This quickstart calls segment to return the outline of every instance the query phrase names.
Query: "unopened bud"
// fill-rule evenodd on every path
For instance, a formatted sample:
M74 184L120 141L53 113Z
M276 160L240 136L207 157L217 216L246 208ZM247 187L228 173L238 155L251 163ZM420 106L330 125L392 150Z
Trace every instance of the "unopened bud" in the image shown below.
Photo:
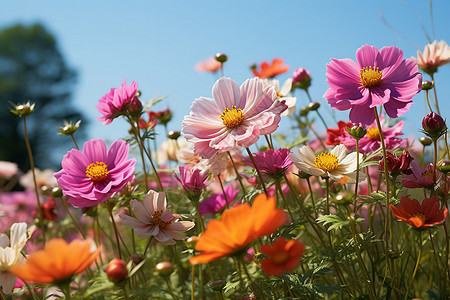
M137 254L132 254L130 257L130 261L132 261L134 265L136 265L143 261L143 260L142 256L141 256Z
M185 242L188 248L194 249L197 242L198 242L199 238L196 236L193 236L189 237L189 238L185 240Z
M105 272L109 280L113 282L118 283L125 279L126 278L128 274L128 270L127 270L125 261L117 258L112 260L108 263L108 264L105 270Z
M227 61L228 60L228 56L222 53L217 53L215 57L218 62L223 63Z
M366 134L367 132L368 131L363 128L359 126L355 125L350 128L348 127L346 127L347 132L354 138L357 140L359 140L363 138Z
M429 90L433 88L434 84L433 82L426 80L427 81L423 81L422 84L422 89L425 90Z
M169 134L168 132L167 136L169 139L177 140L180 136L181 135L179 131L169 131Z
M34 110L35 104L30 104L30 102L28 102L24 104L19 104L17 105L13 104L14 109L10 109L11 112L16 115L21 117L25 117L30 115Z
M447 128L445 122L441 116L433 112L431 112L424 117L422 121L422 126L424 130L424 133L428 135L430 138L435 139L439 138L441 136L446 132Z
M172 112L169 108L165 108L167 109L157 112L157 117L159 121L160 124L165 125L172 119Z
M352 194L351 194L347 192L342 192L338 194L335 197L333 202L339 205L347 205L352 203Z
M174 270L173 264L171 262L167 262L167 261L165 262L161 262L156 265L155 269L159 274L161 276L169 276Z
M437 168L441 173L446 174L449 172L450 172L450 162L448 161L442 161L438 163L436 167L437 167Z
M62 189L58 187L54 187L51 192L52 192L52 197L57 198L61 198L63 195Z
M424 146L428 146L432 144L432 139L431 139L427 137L420 137L419 139L420 143Z
M142 96L142 92L139 90L137 90L136 93L135 97L136 96L137 97L141 97Z
M313 102L308 105L309 109L309 110L314 111L318 110L320 107L321 103L319 102Z
M307 90L308 88L311 84L311 76L309 71L303 68L298 68L298 69L294 71L292 78L293 89L298 88L302 89Z
M59 131L58 134L66 136L72 136L78 129L81 123L81 120L77 121L74 125L72 122L73 121L67 122L65 119L64 122L64 126L58 127L57 130Z
M309 107L302 107L300 110L300 116L307 116L310 110Z
M141 117L143 107L141 101L136 97L134 97L132 101L129 103L128 108L128 113L129 113L131 117L139 119L140 115Z

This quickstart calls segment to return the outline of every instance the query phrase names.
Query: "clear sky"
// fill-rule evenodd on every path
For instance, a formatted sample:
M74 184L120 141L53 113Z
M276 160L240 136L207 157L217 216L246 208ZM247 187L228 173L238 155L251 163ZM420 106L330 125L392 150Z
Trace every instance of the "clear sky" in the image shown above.
M434 34L430 14L430 1L404 0L364 1L358 0L332 1L272 1L262 0L240 1L216 1L212 0L192 1L96 1L24 0L10 1L0 0L0 27L21 23L41 22L55 35L68 64L76 69L79 74L73 101L85 114L90 121L89 136L111 140L127 135L127 124L116 120L107 127L94 120L100 116L95 107L99 99L113 87L119 87L126 77L128 83L135 80L144 94L141 100L146 101L155 96L167 96L166 100L156 106L156 110L163 109L167 106L174 110L174 120L170 126L172 130L181 130L181 121L195 98L202 96L211 97L211 89L218 75L197 73L193 66L199 61L218 52L226 53L230 58L225 67L225 75L241 83L252 76L249 70L249 65L281 56L291 68L288 73L279 78L284 81L298 67L307 68L312 73L313 80L310 92L314 99L323 103L321 110L328 120L330 108L322 96L328 87L325 75L327 63L333 58L355 58L355 52L361 45L368 44L380 47L395 45L403 50L406 58L413 56L427 44L424 27L431 39L450 41L450 1L445 0L433 1ZM447 102L450 97L450 66L443 66L436 75L437 87L443 117L449 116L450 108ZM425 98L421 94L415 97L411 112L404 115L406 122L405 133L412 134L416 132L426 111ZM302 93L298 93L298 106L307 105L307 99ZM282 130L288 130L289 120L283 120ZM348 120L348 111L337 115L343 119ZM26 99L15 99L18 103Z

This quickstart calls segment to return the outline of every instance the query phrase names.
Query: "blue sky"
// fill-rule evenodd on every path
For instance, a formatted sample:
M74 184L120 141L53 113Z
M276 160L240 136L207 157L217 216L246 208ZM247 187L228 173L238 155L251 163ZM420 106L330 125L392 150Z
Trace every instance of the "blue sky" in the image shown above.
M416 50L422 50L427 43L422 25L433 39L450 41L450 1L433 1L433 16L435 33L433 37L428 1L399 0L365 1L355 0L335 1L169 1L78 1L21 0L17 1L0 1L0 27L21 23L41 22L56 36L60 47L68 63L78 71L79 77L73 100L75 105L82 110L90 121L89 137L104 138L111 141L127 134L127 124L116 120L107 127L94 120L100 116L95 107L99 99L113 87L119 87L124 79L137 82L143 93L141 100L146 101L155 96L167 96L155 109L163 109L167 106L174 110L174 119L169 129L178 130L194 99L201 96L211 97L211 88L218 77L211 74L197 73L194 69L195 63L218 52L225 52L230 57L225 67L225 75L241 83L252 76L249 70L250 63L282 57L291 68L288 73L279 78L284 81L298 67L307 68L312 73L313 80L310 92L314 99L322 102L321 112L329 119L330 108L322 96L328 87L325 80L326 64L333 58L354 58L355 52L361 45L368 44L380 47L395 45L403 50L406 57L416 56ZM450 106L445 104L450 95L450 88L445 87L450 81L450 66L443 66L436 75L437 86L443 117L449 116ZM415 133L426 110L424 99L421 93L415 97L411 112L405 114L407 135ZM298 106L307 105L307 99L302 93L298 93ZM289 129L289 120L283 120L281 131ZM348 120L348 112L338 114L339 118Z

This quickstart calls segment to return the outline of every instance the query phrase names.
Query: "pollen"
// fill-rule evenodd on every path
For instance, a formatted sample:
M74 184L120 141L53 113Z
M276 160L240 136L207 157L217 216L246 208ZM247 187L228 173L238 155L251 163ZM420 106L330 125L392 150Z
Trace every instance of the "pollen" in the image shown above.
M245 121L245 117L244 114L241 109L236 108L236 106L232 106L232 109L226 108L220 117L223 121L223 123L229 130L234 129L238 127Z
M155 212L152 216L152 222L154 226L158 225L160 229L163 229L172 223L173 219L167 222L162 221L161 219L162 211L155 211Z
M326 152L319 154L315 159L315 163L317 168L321 169L328 172L333 171L337 169L339 165L338 159L336 155Z
M426 215L422 212L417 212L413 214L412 214L410 218L408 219L411 220L413 222L416 227L422 227L425 223L427 219Z
M289 253L285 251L280 251L271 256L271 259L274 264L281 265L285 264L288 261L289 257Z
M360 76L362 84L367 88L377 86L381 83L382 73L377 66L375 69L375 67L369 66L370 67L365 67L360 70Z
M285 96L279 92L277 92L277 96L280 98L283 98Z
M375 127L373 127L368 129L366 135L369 139L374 140L380 140L380 138L379 129Z
M99 182L107 178L109 173L107 165L105 163L96 161L98 162L96 162L89 165L88 165L85 172L87 177L91 178L94 182Z

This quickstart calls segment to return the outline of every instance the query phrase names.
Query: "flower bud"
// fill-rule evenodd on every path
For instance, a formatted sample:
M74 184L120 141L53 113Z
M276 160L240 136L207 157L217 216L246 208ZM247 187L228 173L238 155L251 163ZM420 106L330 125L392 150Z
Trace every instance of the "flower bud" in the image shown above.
M142 256L141 256L137 254L132 254L130 257L130 261L132 261L134 265L136 265L143 261L143 260Z
M167 262L167 261L165 262L161 262L156 265L155 269L159 274L161 276L169 276L174 270L174 268L171 262Z
M410 164L413 159L413 157L408 153L410 152L406 151L404 153L397 157L392 154L393 153L388 152L386 153L387 167L388 171L391 173L401 173L408 174L410 170L409 169ZM382 158L379 162L379 168L380 170L384 170L384 159Z
M427 80L425 81L423 81L422 84L422 89L425 90L429 90L433 88L434 84L434 83Z
M141 101L136 97L134 97L132 101L129 103L128 108L128 112L131 117L139 119L140 115L141 117L143 107Z
M197 236L193 236L189 237L189 238L185 240L185 242L188 248L194 249L196 244L199 239Z
M257 65L253 63L250 67L251 70L257 70Z
M14 109L10 109L11 112L16 115L21 117L25 117L30 115L34 110L35 104L30 104L30 102L28 102L24 104L14 105Z
M77 121L74 125L72 122L73 121L68 122L64 120L64 126L59 127L57 128L59 132L58 133L58 134L66 136L72 136L78 129L80 125L81 121L82 120Z
M217 53L215 56L215 58L218 62L223 63L227 61L228 60L228 56L222 53Z
M293 89L298 88L302 89L307 90L308 88L311 84L311 76L309 71L303 68L298 68L298 69L294 71L292 79Z
M436 167L441 173L448 174L446 173L450 172L450 162L448 161L442 161L438 163Z
M352 128L346 127L347 132L354 138L357 140L359 140L365 136L367 132L368 131L363 128L359 126L355 125L351 127Z
M171 110L168 109L170 108L166 108L165 110L160 111L157 113L157 117L159 121L160 124L165 125L171 120L173 114Z
M302 107L300 110L300 116L305 116L303 117L307 116L310 110L309 107Z
M443 135L446 131L447 127L444 120L443 120L441 116L433 112L431 112L424 117L422 121L422 126L424 130L424 133L428 135L431 139L436 139Z
M140 96L141 98L142 93L139 89L138 91L137 89L136 94L135 96L139 98Z
M315 111L319 109L321 104L320 102L313 102L308 105L310 111Z
M210 288L214 291L216 291L221 292L225 286L226 282L227 281L221 280L217 280L213 282L209 284L208 284Z
M333 201L335 203L339 205L347 205L352 203L353 202L352 200L353 196L351 193L345 192L340 192L340 193L336 195Z
M432 144L432 140L430 138L426 137L420 137L419 139L420 143L424 146L428 146Z
M180 136L180 132L178 131L169 131L169 134L168 132L167 136L169 139L177 140Z
M62 198L63 194L62 189L58 187L54 187L51 192L52 192L52 197L57 198Z
M118 283L125 279L126 278L128 274L128 270L127 270L125 261L117 258L112 260L108 263L108 264L105 270L105 272L109 280L113 282Z

